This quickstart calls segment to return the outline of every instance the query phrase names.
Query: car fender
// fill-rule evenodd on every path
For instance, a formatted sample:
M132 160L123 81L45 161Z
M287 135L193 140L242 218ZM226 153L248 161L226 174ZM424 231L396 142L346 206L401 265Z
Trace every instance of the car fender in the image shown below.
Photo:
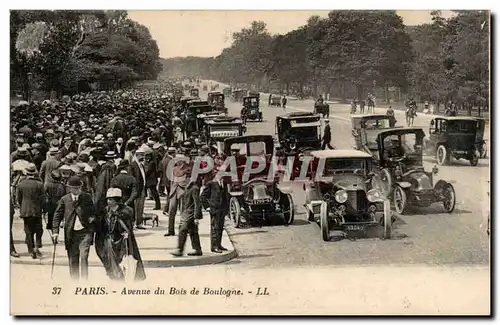
M404 189L409 188L411 187L411 183L404 181L400 181L402 182L396 182L396 186L397 185L403 188Z
M241 191L229 191L229 194L232 196L242 196L243 194L243 192Z
M292 188L291 188L287 186L288 187L279 187L279 190L284 194L289 194L293 193L293 192Z
M446 185L450 184L452 183L442 180L440 180L435 184L434 189L438 191L439 191Z

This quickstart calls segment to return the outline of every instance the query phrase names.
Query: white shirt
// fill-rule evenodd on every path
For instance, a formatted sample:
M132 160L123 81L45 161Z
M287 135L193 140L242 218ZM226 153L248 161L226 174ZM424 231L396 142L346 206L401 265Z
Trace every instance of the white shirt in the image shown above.
M78 231L84 229L84 228L79 219L76 215L73 230ZM77 201L79 196L72 194L71 195L73 201Z

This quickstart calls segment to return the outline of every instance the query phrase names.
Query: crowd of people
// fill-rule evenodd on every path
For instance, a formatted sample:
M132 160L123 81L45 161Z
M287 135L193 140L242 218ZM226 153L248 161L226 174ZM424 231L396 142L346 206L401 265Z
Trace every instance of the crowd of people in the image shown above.
M211 251L220 254L226 249L221 246L222 229L228 201L223 188L217 180L200 193L202 179L190 180L192 164L181 162L175 166L172 177L167 177L167 167L171 159L177 155L195 156L208 154L208 147L197 149L193 142L176 139L171 115L177 101L171 95L177 86L171 82L152 90L139 89L92 93L63 98L57 101L22 103L11 108L11 257L19 258L12 236L12 223L17 208L24 224L25 240L31 259L41 258L42 236L46 228L56 246L60 229L64 229L64 243L68 256L70 273L73 278L87 277L89 249L93 245L110 279L124 279L124 273L120 265L128 257L136 261L135 279L142 279L146 276L134 233L144 229L144 204L148 196L155 201L155 210L162 210L161 198L165 198L163 213L169 217L167 236L175 236L175 215L180 210L179 246L173 256L182 256L186 239L190 235L194 252L187 254L195 256L202 255L197 227L203 206L211 213Z

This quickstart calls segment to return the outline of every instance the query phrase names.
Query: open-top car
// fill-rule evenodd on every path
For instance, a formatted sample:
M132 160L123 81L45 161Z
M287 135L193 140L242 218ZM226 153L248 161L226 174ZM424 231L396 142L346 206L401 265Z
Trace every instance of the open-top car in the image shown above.
M234 89L232 93L232 100L235 102L242 102L244 97L247 96L247 90L239 89Z
M454 210L456 198L454 188L452 184L443 180L434 181L434 175L438 173L436 165L431 172L426 172L423 166L423 139L425 134L421 128L409 127L407 128L397 128L385 131L378 134L377 142L379 147L379 171L373 181L374 186L378 188L384 196L391 198L396 211L401 214L405 213L409 207L427 207L434 203L442 203L445 211L450 213Z
M227 109L225 106L224 99L225 101L225 96L223 93L219 92L211 92L209 93L208 94L207 99L208 103L214 108L212 109L220 111L227 113Z
M325 117L329 118L330 109L329 104L323 102L323 103L315 101L313 112L316 114L320 114L323 116L321 117Z
M390 125L390 117L383 114L370 114L366 115L351 115L352 129L352 135L355 142L354 149L364 151L372 155L372 157L378 162L378 150L377 137L379 133L391 128Z
M190 91L190 96L193 97L199 98L199 89L197 88L192 88Z
M294 155L309 150L319 150L321 147L321 119L320 115L315 114L308 112L294 112L279 116L276 119L276 133L280 148L284 151L286 155Z
M281 107L282 103L281 100L281 96L272 94L274 95L271 95L270 103L270 107L271 106Z
M484 139L485 120L477 118L460 116L456 117L436 117L430 121L429 136L425 143L425 152L430 155L435 155L438 165L447 165L451 163L451 158L468 160L472 166L476 166L480 157L484 155L486 145Z
M278 187L278 183L273 179L268 179L268 175L274 151L274 141L272 135L253 135L229 138L224 141L224 152L226 156L233 155L238 169L238 182L225 181L228 187L228 191L231 197L229 215L235 227L240 227L243 223L257 221L261 225L279 219L282 224L288 225L293 223L295 211L294 204L290 190L282 187ZM246 168L259 163L256 161L248 160L248 157L258 157L266 162L265 168L261 172L250 175L245 180L244 173Z
M330 241L330 234L332 230L364 232L370 227L379 226L383 227L383 238L391 238L392 224L392 218L390 210L390 203L382 197L380 191L371 187L371 179L374 175L371 171L371 156L363 151L349 149L347 150L329 150L313 151L309 154L314 158L309 165L309 177L314 181L304 184L306 195L305 205L309 221L316 221L320 226L323 241Z
M263 118L262 113L260 110L259 103L259 98L255 96L248 96L243 98L243 108L241 112L241 117L245 123L248 120L257 120L262 122Z

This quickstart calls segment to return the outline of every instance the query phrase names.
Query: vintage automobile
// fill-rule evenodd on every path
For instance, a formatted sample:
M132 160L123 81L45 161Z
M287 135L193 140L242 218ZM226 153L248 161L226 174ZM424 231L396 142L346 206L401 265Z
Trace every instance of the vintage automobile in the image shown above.
M246 91L248 90L238 89L234 89L232 93L232 100L235 102L242 102L244 97L246 97L248 92Z
M389 201L384 199L379 190L371 187L371 178L375 175L371 170L371 156L363 151L348 149L346 150L327 150L313 151L309 154L314 158L309 165L309 175L312 182L305 183L303 187L306 192L305 206L308 216L308 220L317 222L321 228L322 240L327 241L331 240L330 232L334 230L347 231L365 232L369 227L383 227L383 237L387 239L391 238L392 226L392 218Z
M220 116L205 119L205 132L206 144L210 147L218 147L218 142L223 143L226 139L234 137L243 136L246 131L246 126L243 125L243 121L238 117L226 116Z
M282 100L281 96L272 94L274 95L271 95L270 106L272 106L281 107L282 103L281 98Z
M477 118L460 116L456 117L443 117L433 118L430 123L429 131L429 135L424 144L426 153L430 155L435 155L438 165L447 165L451 163L451 158L468 160L472 166L476 166L480 157L484 154L486 145L484 139L485 120Z
M224 117L227 115L222 112L216 111L209 111L204 113L196 115L196 125L195 130L196 131L191 134L194 136L198 139L200 143L198 144L206 144L207 136L206 138L207 121L220 117Z
M329 104L325 103L315 102L313 112L316 114L321 114L323 118L325 117L329 118L330 109Z
M294 155L309 150L319 150L321 147L321 140L322 136L321 131L321 116L310 112L294 112L276 117L276 135L281 150L283 150L286 155Z
M251 97L257 97L260 102L260 94L259 92L251 91L249 93L248 91L248 96Z
M392 199L396 212L403 215L411 207L427 207L434 203L442 203L445 211L449 213L453 212L456 200L454 188L452 184L443 180L434 181L434 175L438 173L438 169L436 165L431 172L426 172L423 166L423 140L425 133L421 128L411 127L390 129L379 133L377 138L379 157L379 171L373 179L373 186L379 189L383 195Z
M247 120L257 120L262 122L263 120L262 112L260 111L259 102L259 98L255 96L247 96L243 98L243 108L241 117L243 120L245 124Z
M223 93L225 97L230 97L232 93L232 88L230 87L224 87L222 93Z
M355 144L353 149L364 151L372 155L375 161L378 161L378 150L377 137L379 133L391 128L389 123L390 117L383 114L369 114L365 115L351 115L352 129L352 134Z
M224 182L228 188L228 191L231 197L229 204L229 216L235 227L239 228L245 223L251 223L257 221L260 225L278 220L285 225L293 224L295 212L293 199L290 190L281 186L273 179L268 179L268 175L274 151L274 143L272 135L251 135L229 138L224 141L224 152L226 156L230 156L235 148L240 149L239 153L235 155L236 165L238 169L238 181L234 182L226 178ZM266 165L263 171L259 173L250 175L246 180L243 176L247 163L247 158L251 156L259 156L266 161ZM252 163L259 163L255 161Z
M225 96L223 93L219 92L209 92L207 98L207 100L213 108L215 110L221 111L227 113L227 107L225 107Z
M187 108L182 112L181 116L185 129L187 139L195 133L200 131L197 126L198 122L198 118L197 117L201 114L207 113L212 111L212 107L206 101L196 100L192 100L187 103Z
M199 89L197 88L192 88L190 91L190 96L193 97L199 98Z

